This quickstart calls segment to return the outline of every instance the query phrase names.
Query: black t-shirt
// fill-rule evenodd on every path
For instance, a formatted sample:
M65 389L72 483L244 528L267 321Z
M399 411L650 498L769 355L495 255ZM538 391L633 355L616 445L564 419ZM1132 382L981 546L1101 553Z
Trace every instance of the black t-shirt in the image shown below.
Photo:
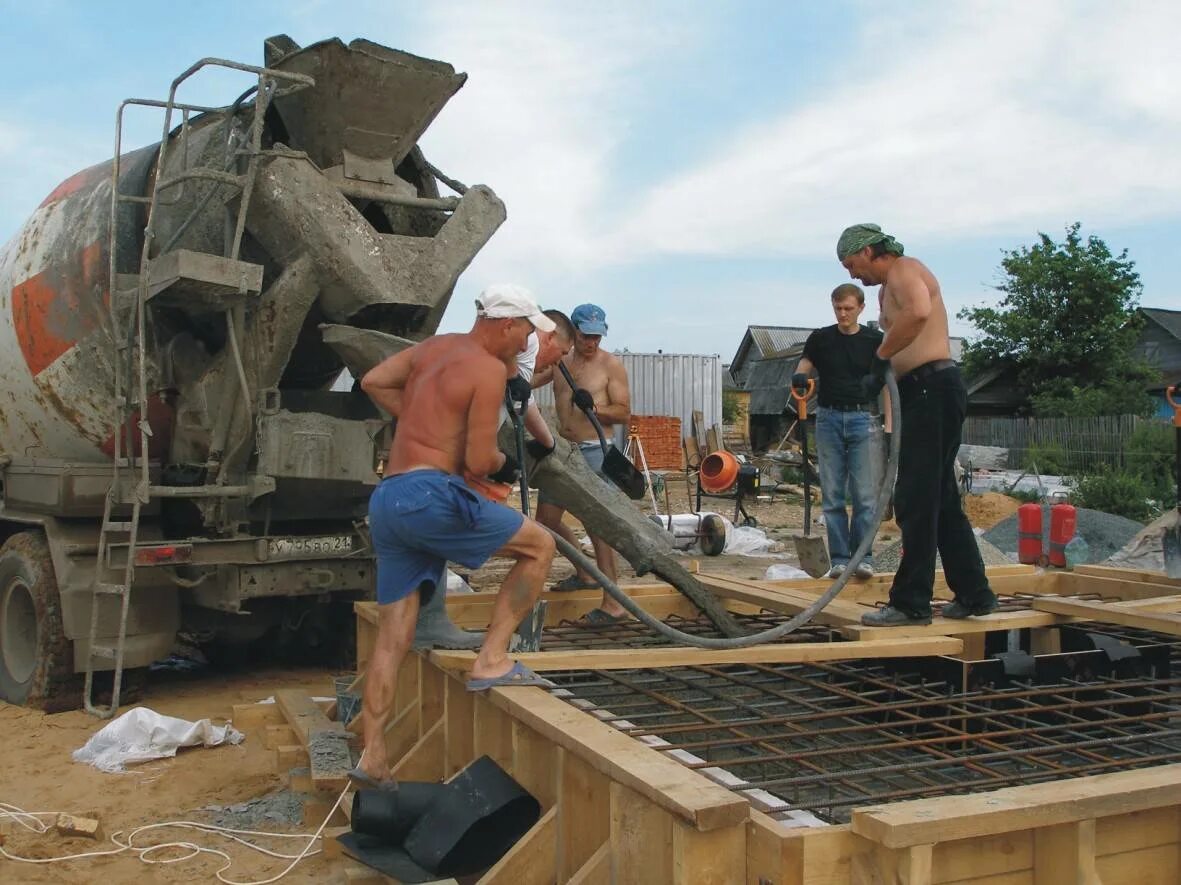
M835 324L812 332L805 343L803 354L815 367L818 377L818 403L823 407L855 405L865 403L861 390L861 378L869 372L874 355L884 337L882 332L861 326L855 334L844 335Z

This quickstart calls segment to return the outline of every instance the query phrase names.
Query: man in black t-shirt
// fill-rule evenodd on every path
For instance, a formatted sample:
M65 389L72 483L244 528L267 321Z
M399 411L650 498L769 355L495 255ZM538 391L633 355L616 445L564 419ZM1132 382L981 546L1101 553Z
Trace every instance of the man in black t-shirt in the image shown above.
M876 390L868 393L865 378L880 370L875 352L883 339L882 332L859 325L858 319L866 304L863 290L854 284L843 284L832 291L831 300L837 323L811 332L792 380L793 387L802 388L813 370L817 373L819 387L815 437L819 463L823 510L832 568L827 577L840 577L853 553L870 530L875 496L882 471L879 462L883 449ZM854 572L864 579L873 575L872 547ZM846 509L846 499L852 502L852 515Z

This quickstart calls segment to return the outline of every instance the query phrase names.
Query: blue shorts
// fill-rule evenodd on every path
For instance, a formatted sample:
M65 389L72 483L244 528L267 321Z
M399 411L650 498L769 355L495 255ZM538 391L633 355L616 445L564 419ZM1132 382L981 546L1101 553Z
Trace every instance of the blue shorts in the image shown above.
M598 441L577 442L577 447L590 468L598 476L610 485L610 481L603 471L603 466L605 455L601 445ZM552 504L556 506L561 506L546 494L544 490L538 489L538 502L542 504ZM614 443L608 442L608 450L612 447Z
M477 568L512 538L523 524L524 515L505 506L488 500L468 487L460 477L437 470L422 469L390 477L381 482L372 494L369 504L370 531L377 560L377 600L380 605L402 600L425 583L432 585L423 589L424 603L443 582L447 561L454 561L468 568Z

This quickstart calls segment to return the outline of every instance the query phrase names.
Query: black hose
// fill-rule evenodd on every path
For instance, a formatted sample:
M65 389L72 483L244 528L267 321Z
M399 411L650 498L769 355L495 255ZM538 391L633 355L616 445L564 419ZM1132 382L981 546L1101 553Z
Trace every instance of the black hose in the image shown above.
M890 393L892 424L890 455L878 494L873 515L872 528L861 541L841 575L816 601L784 623L767 630L738 637L722 638L703 637L683 632L650 615L601 572L594 563L572 544L548 529L562 552L577 565L585 570L627 611L650 629L680 644L709 649L734 649L777 641L812 620L844 589L855 569L870 550L890 499L898 466L901 438L900 396L893 370L887 370L886 386Z

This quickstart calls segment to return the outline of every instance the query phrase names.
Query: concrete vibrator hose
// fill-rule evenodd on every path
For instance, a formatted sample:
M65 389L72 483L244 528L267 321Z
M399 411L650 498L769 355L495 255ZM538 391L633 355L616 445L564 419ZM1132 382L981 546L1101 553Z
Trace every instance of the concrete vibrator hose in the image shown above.
M869 551L888 505L897 473L901 440L901 413L899 392L893 370L887 370L886 385L890 395L892 429L889 458L875 504L871 529L861 541L841 575L816 601L781 625L767 630L737 637L715 638L696 636L676 629L649 614L600 571L594 563L572 544L551 531L560 550L580 567L584 569L627 611L650 629L679 644L709 649L735 649L776 641L807 624L841 593L855 569Z

